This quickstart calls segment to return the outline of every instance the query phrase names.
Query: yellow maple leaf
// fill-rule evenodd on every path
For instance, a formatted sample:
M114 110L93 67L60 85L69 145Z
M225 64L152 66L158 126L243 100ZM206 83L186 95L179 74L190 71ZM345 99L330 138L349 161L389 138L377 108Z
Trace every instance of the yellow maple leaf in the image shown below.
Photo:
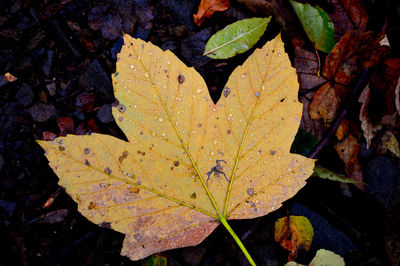
M59 183L78 204L79 211L92 222L112 228L126 235L121 253L136 261L159 251L198 244L222 222L244 251L240 241L227 223L227 219L244 219L262 216L280 207L282 201L290 198L304 185L314 166L313 160L289 152L291 144L298 129L303 106L297 100L298 86L296 72L291 66L280 36L254 52L245 63L233 72L218 103L214 104L203 79L193 68L189 68L169 51L163 51L150 43L124 35L124 45L118 57L116 73L113 74L113 84L119 105L112 110L115 120L127 137L128 142L108 135L94 134L87 136L68 135L49 142L38 141L45 151L51 166L60 179Z

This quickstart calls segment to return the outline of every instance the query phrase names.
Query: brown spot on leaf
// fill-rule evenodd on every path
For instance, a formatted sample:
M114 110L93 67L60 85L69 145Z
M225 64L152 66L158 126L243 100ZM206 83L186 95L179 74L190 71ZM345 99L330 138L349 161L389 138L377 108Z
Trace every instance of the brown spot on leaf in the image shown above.
M90 202L88 206L89 211L90 210L96 208L96 204L94 202Z
M232 133L231 130L228 129L227 132L228 135Z
M140 191L140 189L136 187L129 187L128 189L130 193L138 194Z
M175 168L176 167L180 166L179 165L179 161L174 161Z
M90 164L88 160L85 160L85 165L90 166Z
M254 194L254 189L252 188L248 188L247 191L247 193L249 196L253 196Z
M90 148L84 148L84 154L88 155L88 153L89 155L91 151Z
M223 94L226 99L229 95L231 91L231 89L227 87L226 86L223 90Z
M128 153L129 155L128 151L124 151L122 155L119 157L119 162L121 163L126 157L127 159Z
M270 155L275 155L276 153L276 151L272 150L270 151Z
M104 174L105 172L108 176L109 175L113 172L112 171L109 167L106 167L104 170Z
M65 151L65 147L64 146L60 146L58 147L59 151Z
M122 113L124 113L126 110L126 106L122 104L118 105L118 111Z
M194 192L191 196L192 199L196 199L197 197L196 193Z
M181 74L179 74L177 78L179 83L181 84L185 81L185 77Z

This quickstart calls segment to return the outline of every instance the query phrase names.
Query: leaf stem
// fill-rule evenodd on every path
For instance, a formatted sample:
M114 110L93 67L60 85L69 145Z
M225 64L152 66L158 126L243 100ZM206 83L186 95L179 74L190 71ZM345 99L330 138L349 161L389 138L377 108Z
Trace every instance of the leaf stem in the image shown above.
M227 230L231 235L238 245L241 250L244 254L247 259L251 265L255 266L256 265L254 261L249 253L243 244L240 239L233 230L228 223L226 219L227 218L221 217L219 219L221 223Z

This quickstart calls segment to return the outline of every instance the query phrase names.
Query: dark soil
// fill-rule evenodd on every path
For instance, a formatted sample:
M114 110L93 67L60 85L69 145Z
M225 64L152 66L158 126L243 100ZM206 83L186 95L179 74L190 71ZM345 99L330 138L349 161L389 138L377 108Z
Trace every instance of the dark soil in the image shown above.
M115 69L116 56L122 44L121 38L111 40L104 38L100 30L92 30L87 21L94 2L86 0L41 1L1 0L0 5L0 75L10 72L19 79L11 83L0 81L0 265L139 265L143 262L133 262L119 255L124 236L118 232L100 227L90 222L78 212L76 203L57 185L58 179L49 166L41 148L35 141L49 136L69 133L80 134L99 132L123 138L123 134L110 116L110 105L115 101L110 78ZM287 252L274 242L274 222L288 213L307 216L313 224L315 237L310 251L300 253L297 262L307 265L318 249L325 248L343 256L348 265L388 265L395 262L400 248L399 217L400 170L398 157L378 155L375 150L363 148L361 156L366 182L371 186L363 193L353 186L311 177L306 187L280 209L264 217L251 220L235 221L231 224L260 265L281 265L287 262ZM160 1L135 1L143 4L142 12L150 9L153 19L140 21L122 30L136 37L144 39L163 48L172 50L181 60L201 73L210 89L213 100L217 101L224 85L233 69L244 61L252 51L227 60L212 60L201 56L206 41L216 31L237 20L256 15L234 1L228 11L217 13L200 27L193 24L192 15L196 12L199 1L164 0ZM199 246L163 252L170 265L247 265L246 259L224 228L219 227ZM343 166L331 148L327 147L320 156L321 161L337 172L342 172ZM398 7L390 12L382 2L377 24L389 17L389 21L399 21ZM281 30L276 22L272 22L259 43L259 47ZM391 23L388 30L392 36L399 31L399 24ZM66 128L60 125L59 118L68 117ZM49 206L43 205L52 197L55 201ZM290 42L286 42L289 54L293 52ZM43 215L50 214L50 218L46 220ZM399 54L398 44L394 52Z

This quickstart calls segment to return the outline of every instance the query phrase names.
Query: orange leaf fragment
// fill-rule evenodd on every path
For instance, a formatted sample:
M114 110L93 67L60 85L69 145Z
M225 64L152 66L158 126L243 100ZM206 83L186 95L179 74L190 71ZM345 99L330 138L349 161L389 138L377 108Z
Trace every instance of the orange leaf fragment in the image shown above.
M201 0L201 2L198 8L198 13L193 15L195 24L199 26L204 22L205 18L210 18L213 14L214 12L219 11L224 11L229 8L230 4L229 0Z
M13 82L17 80L17 78L11 74L10 73L6 73L5 75L4 73L4 80L8 81L9 82Z
M285 249L289 251L289 256L288 260L291 261L295 260L297 258L297 254L300 249L309 250L311 245L314 233L313 228L310 222L306 217L302 216L291 216L278 219L275 223L275 241L279 243Z

